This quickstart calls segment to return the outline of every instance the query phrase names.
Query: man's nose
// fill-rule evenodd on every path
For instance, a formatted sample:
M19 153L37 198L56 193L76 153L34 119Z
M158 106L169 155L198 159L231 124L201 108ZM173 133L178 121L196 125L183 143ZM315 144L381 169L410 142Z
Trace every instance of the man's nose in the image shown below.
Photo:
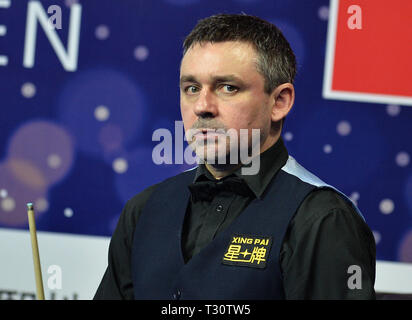
M215 117L217 114L217 102L212 91L206 88L204 88L200 93L194 107L194 110L195 114L199 117Z

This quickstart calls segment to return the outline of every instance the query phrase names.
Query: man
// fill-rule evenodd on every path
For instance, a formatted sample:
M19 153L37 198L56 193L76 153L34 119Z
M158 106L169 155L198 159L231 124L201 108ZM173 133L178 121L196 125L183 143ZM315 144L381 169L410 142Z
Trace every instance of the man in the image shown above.
M184 51L180 72L181 112L189 143L204 162L195 169L183 173L148 188L130 200L126 204L110 243L108 267L94 299L374 299L375 259L375 244L373 235L355 206L345 196L310 173L289 156L281 137L282 123L293 105L295 93L293 83L296 70L295 57L287 41L275 26L256 17L245 15L225 15L221 14L201 20L184 41ZM253 174L244 174L246 163L226 161L234 154L240 154L246 147L249 153L256 142L251 129L259 129L258 153L251 161L259 160L259 171ZM242 140L241 130L245 130L249 134ZM210 154L220 155L211 160ZM230 131L238 135L224 134Z

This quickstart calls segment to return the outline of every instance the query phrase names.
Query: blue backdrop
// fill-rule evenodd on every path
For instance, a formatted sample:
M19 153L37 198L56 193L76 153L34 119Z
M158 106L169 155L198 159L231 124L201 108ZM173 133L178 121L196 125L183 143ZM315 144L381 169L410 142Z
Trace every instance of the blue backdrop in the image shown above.
M378 259L412 262L412 175L410 156L412 152L411 133L412 108L406 106L350 102L322 99L322 91L329 4L328 0L235 0L219 1L189 0L117 1L113 0L61 1L35 1L50 18L55 11L47 13L49 7L56 4L62 10L61 29L53 29L68 57L71 6L82 5L77 61L72 61L73 71L63 65L43 27L37 22L37 33L27 29L29 0L0 0L0 7L0 169L0 227L27 229L25 204L31 201L35 203L38 230L79 234L110 236L126 201L144 188L190 167L186 165L155 165L152 160L152 149L158 142L152 140L153 130L164 127L174 132L175 121L180 120L178 80L183 40L199 19L217 13L245 13L259 16L278 25L290 42L297 55L296 101L282 134L290 153L304 166L351 197L358 205L375 235ZM24 62L30 55L30 43L36 34L33 65ZM40 12L34 5L32 15Z

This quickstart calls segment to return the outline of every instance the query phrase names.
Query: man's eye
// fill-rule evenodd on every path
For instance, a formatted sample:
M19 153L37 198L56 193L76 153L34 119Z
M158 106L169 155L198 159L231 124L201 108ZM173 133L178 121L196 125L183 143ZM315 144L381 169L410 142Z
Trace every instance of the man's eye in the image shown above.
M190 94L191 93L196 93L198 90L198 88L192 85L187 87L186 87L184 91L185 91L185 92Z
M224 88L224 91L230 93L232 93L238 91L239 87L238 89L236 86L226 84L221 87Z

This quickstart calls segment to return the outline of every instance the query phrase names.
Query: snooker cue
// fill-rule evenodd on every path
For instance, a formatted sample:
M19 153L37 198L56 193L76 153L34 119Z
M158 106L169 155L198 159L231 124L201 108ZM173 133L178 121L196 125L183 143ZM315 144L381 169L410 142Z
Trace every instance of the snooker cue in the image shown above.
M44 295L44 291L42 279L40 260L37 239L36 227L35 223L33 203L28 203L27 205L28 213L28 217L32 248L34 268L36 287L36 292L37 300L45 300Z

